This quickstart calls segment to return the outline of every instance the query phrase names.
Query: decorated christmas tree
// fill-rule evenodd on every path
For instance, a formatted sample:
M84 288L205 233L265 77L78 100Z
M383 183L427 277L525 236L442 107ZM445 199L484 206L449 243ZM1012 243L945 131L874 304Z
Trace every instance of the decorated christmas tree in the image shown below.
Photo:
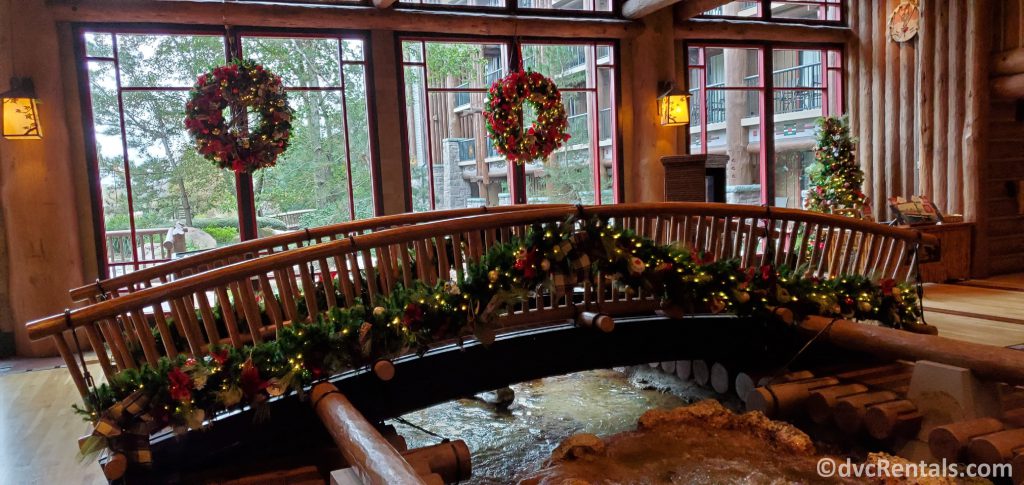
M806 210L857 217L862 217L866 199L862 189L864 175L854 156L854 148L855 140L851 137L847 117L824 117L817 120L818 130L815 150L815 162L810 169L810 188L807 194L805 204Z

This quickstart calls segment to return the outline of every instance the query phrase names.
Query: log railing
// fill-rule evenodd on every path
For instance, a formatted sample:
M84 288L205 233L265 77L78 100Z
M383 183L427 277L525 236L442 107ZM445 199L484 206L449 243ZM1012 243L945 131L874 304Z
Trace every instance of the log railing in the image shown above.
M161 356L206 355L211 344L243 345L275 338L277 329L334 307L351 306L360 296L371 306L401 283L408 286L415 280L429 285L462 278L470 261L478 260L490 247L526 234L530 225L558 223L570 216L607 218L618 227L632 229L660 244L681 243L716 259L739 258L743 266L771 265L802 269L819 276L856 274L907 280L921 245L935 245L935 238L918 232L848 218L788 209L705 203L659 203L580 207L559 206L448 219L361 234L276 253L167 281L104 301L27 324L32 339L53 338L83 396L87 391L87 383L71 349L79 340L88 341L97 352L97 359L107 376L121 370L156 363ZM650 312L660 305L654 294L620 292L597 274L569 292L536 296L535 300L514 304L495 313L502 328L570 320L583 310L618 315ZM177 346L172 329L183 338ZM224 333L218 328L218 317L223 319ZM319 286L325 299L316 298Z
M166 262L157 266L150 266L131 272L72 289L69 293L73 301L83 301L90 304L105 299L113 298L145 288L165 283L171 280L261 256L382 229L465 216L533 209L546 206L501 206L401 214L340 223L284 233L217 248L190 256ZM163 234L167 229L156 229L154 234ZM161 261L169 259L169 252Z

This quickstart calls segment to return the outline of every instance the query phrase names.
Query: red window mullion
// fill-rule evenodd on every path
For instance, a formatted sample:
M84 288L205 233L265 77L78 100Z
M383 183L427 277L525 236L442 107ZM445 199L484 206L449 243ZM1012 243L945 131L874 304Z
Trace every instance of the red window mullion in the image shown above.
M112 33L111 38L114 61L115 80L117 92L118 112L122 149L126 195L128 205L130 234L133 262L133 270L139 269L139 259L136 244L136 228L130 165L124 111L124 106L120 70L118 40L118 35Z

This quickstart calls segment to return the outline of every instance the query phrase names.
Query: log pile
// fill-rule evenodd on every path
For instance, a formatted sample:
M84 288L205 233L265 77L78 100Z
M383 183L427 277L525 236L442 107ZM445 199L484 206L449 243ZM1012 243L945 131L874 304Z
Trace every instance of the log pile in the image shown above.
M888 364L862 364L853 368L806 369L785 373L772 373L761 371L738 371L734 364L696 360L664 362L656 365L666 372L725 395L735 395L745 403L747 411L759 411L772 419L808 420L818 425L832 426L850 436L864 436L893 445L915 439L927 440L928 448L936 461L987 464L1010 463L1014 469L1014 484L1024 484L1024 386L999 385L1001 416L970 419L922 430L923 413L907 395L914 367L910 362L898 361ZM726 376L734 376L730 383Z

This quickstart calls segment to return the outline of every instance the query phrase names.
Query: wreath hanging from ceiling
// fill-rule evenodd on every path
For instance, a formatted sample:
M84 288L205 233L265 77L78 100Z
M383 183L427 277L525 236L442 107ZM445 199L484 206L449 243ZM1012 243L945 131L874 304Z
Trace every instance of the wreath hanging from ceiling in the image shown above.
M186 106L185 125L195 142L198 152L219 167L242 173L250 173L260 169L274 166L278 158L288 147L291 131L292 112L280 77L267 70L263 66L249 60L236 60L198 76Z
M492 83L484 107L484 114L487 129L496 150L509 161L520 164L546 158L555 150L562 146L571 136L567 133L568 122L560 91L552 80L536 72L519 70ZM524 127L524 103L528 103L536 115L536 120L528 127Z

